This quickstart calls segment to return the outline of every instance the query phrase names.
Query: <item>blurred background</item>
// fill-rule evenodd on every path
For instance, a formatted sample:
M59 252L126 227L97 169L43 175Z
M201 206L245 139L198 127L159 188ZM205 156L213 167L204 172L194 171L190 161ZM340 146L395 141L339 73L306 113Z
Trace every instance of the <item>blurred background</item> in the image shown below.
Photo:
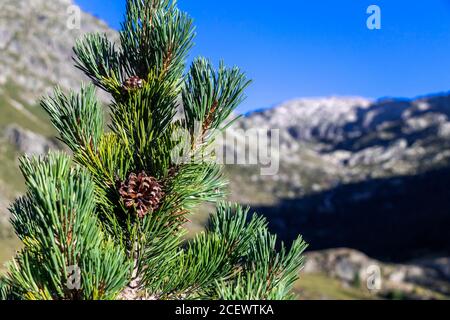
M236 112L245 115L230 129L231 133L253 128L280 130L280 167L276 175L262 176L258 166L229 165L226 169L230 180L230 199L251 206L253 210L268 217L272 231L289 244L300 232L310 245L305 266L296 287L299 299L448 299L450 295L450 111L450 0L432 0L423 2L376 0L309 1L287 0L282 2L249 0L237 1L179 0L179 7L193 17L197 35L190 59L202 54L217 64L223 59L227 65L239 65L254 81L247 93L248 98ZM20 246L9 225L7 208L10 201L24 192L23 179L17 168L17 158L22 154L42 154L61 147L47 117L39 106L39 99L57 84L66 89L79 87L81 81L88 81L73 66L71 49L76 39L87 32L100 32L116 38L125 9L125 0L0 0L0 269ZM189 227L192 233L201 230L207 218L208 208L202 208ZM246 152L246 147L238 143L234 152ZM106 104L109 98L101 93L100 97Z

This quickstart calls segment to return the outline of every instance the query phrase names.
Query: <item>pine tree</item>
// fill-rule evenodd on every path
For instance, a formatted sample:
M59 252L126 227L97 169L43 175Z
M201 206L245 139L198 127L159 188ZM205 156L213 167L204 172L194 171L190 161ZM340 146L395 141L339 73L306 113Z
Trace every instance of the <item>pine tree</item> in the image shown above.
M0 281L0 297L4 299L291 299L290 291L302 264L302 253L306 246L300 236L289 248L277 243L276 236L269 233L267 220L240 206L222 202L226 192L226 182L210 151L216 136L231 124L230 116L244 97L243 93L249 82L238 68L227 68L222 63L217 71L207 59L197 58L186 72L185 62L194 37L192 20L169 0L128 0L119 45L111 42L102 34L90 34L78 41L74 48L76 66L92 80L93 84L82 85L80 92L65 93L56 87L53 95L42 100L42 106L49 115L61 141L69 147L73 156L53 152L45 156L20 158L20 168L26 182L27 192L10 206L12 224L24 247L9 264L7 273ZM206 230L191 240L185 240L187 218L204 202L216 203L216 212L212 214ZM95 85L109 93L113 99L105 113L102 103L97 100Z

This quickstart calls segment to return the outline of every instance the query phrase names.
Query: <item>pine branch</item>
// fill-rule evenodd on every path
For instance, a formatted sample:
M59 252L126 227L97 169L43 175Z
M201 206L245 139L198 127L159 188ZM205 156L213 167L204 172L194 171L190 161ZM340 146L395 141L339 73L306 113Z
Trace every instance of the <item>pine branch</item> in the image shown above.
M201 130L194 144L198 143L202 144L212 137L208 137L208 133L214 133L214 130L224 130L232 124L236 119L225 124L234 110L244 99L243 93L245 89L250 83L242 72L237 67L230 69L226 68L222 62L218 71L215 71L211 63L207 60L203 58L198 58L193 63L191 67L182 92L184 110L186 127L194 138L196 134L198 124L201 124Z
M124 80L123 68L119 58L119 52L116 48L116 46L107 39L106 35L94 34L87 34L84 38L77 41L73 50L75 55L75 66L86 74L93 82L95 84L104 90L114 95L119 95L120 93L118 89Z
M99 87L112 94L113 102L108 106L111 132L105 132L104 110L96 98L94 86L82 86L81 92L64 94L59 88L41 104L59 133L60 139L73 151L73 159L58 153L38 158L20 158L20 168L26 180L27 193L10 206L14 230L23 243L23 248L9 265L7 275L0 279L0 299L7 299L230 299L290 299L289 291L297 278L306 244L299 238L288 251L284 246L277 252L276 237L268 232L266 220L237 205L219 204L206 230L190 241L184 242L187 217L203 202L218 202L226 196L227 183L210 150L214 144L217 132L231 125L230 116L244 97L243 91L250 83L238 68L226 68L222 62L217 72L208 60L201 58L194 61L188 73L184 74L186 57L194 35L191 19L176 8L176 2L168 0L127 0L127 11L120 35L120 46L116 46L103 35L89 35L77 42L74 49L76 65ZM72 266L78 271L80 287L68 286ZM175 120L176 113L180 108L180 97L183 104L184 118Z
M11 207L13 225L17 234L23 241L25 246L14 262L9 265L6 281L17 297L28 299L103 299L114 298L125 283L129 268L124 255L104 234L95 213L94 184L86 172L78 168L71 168L69 158L60 154L51 154L45 158L22 158L20 167L26 179L27 196ZM74 266L80 270L83 281L80 290L67 288L69 266Z
M59 133L61 141L65 143L72 151L77 152L81 149L84 150L89 147L95 149L98 145L104 131L104 117L101 104L97 101L95 88L91 85L86 86L82 85L80 93L77 94L72 91L67 96L58 88L55 89L54 96L43 100L41 104L43 108L49 115L52 123Z
M161 287L160 296L164 298L177 299L185 299L213 297L215 293L215 281L228 281L241 272L241 265L247 257L252 243L255 239L255 234L266 228L265 220L254 215L248 222L248 211L237 205L220 204L215 214L211 216L209 226L205 233L201 233L182 250L176 257L166 273L171 275Z
M121 58L124 68L129 75L135 75L145 79L153 69L157 74L171 82L181 79L184 71L184 62L188 51L191 47L193 38L192 21L186 14L182 13L175 7L175 3L170 3L170 1L136 1L128 1L126 19L122 25L122 29L120 37L122 49Z
M218 299L231 300L281 300L294 298L289 294L294 283L298 278L298 273L303 263L303 257L301 255L307 246L301 237L294 241L289 252L282 243L280 252L276 252L276 236L268 233L267 229L262 229L257 233L250 250L242 267L242 271L236 278L226 281L217 280L216 285L216 292Z
M171 150L173 149L172 134L173 127L172 122L176 113L177 105L176 101L177 97L177 93L174 89L174 84L169 82L158 79L154 73L151 73L148 78L143 88L135 92L128 93L123 101L117 101L111 105L111 130L119 137L123 144L130 148L135 162L139 164L139 169L153 172L161 176L168 168L171 159Z

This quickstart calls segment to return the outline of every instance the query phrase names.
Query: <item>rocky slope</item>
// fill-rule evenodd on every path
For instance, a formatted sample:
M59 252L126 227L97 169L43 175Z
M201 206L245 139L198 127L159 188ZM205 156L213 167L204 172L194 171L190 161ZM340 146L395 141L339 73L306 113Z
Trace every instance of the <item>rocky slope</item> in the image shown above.
M261 191L283 197L293 198L314 192L330 189L338 185L394 176L412 175L429 170L446 166L450 158L450 95L443 94L411 100L402 100L388 99L373 102L362 98L338 98L300 99L287 102L273 109L252 113L238 122L234 129L264 128L268 130L280 128L280 163L281 169L278 176L262 176L254 172L250 179L264 187Z
M333 247L350 247L358 249L378 258L399 261L430 253L450 255L450 243L446 235L450 222L450 191L448 187L450 146L450 95L444 94L411 100L387 99L373 102L362 98L334 98L293 100L273 109L252 113L238 123L233 129L259 128L280 129L280 168L277 175L267 176L261 175L258 167L229 166L235 200L252 204L256 211L264 213L271 221L272 228L286 240L291 240L299 233L303 234L315 250ZM244 147L240 146L237 152L243 152Z
M38 99L52 90L53 86L58 85L66 89L71 88L78 88L81 81L86 80L81 73L73 67L72 54L72 48L76 39L88 32L97 32L106 33L113 37L117 35L107 25L91 15L81 12L79 29L72 29L68 23L73 12L73 0L55 0L50 2L43 0L2 0L0 4L0 160L2 164L0 168L0 187L3 199L12 197L22 190L21 180L16 169L16 159L19 154L24 152L39 153L53 146L54 142L49 141L45 138L55 135L43 112L38 106ZM5 210L3 204L0 213Z
M298 282L297 291L301 297L320 299L351 298L352 295L357 295L360 299L444 299L450 297L450 258L430 258L413 261L401 264L384 263L373 259L362 253L351 249L342 248L307 253L306 258L306 263L303 270L303 279ZM317 284L323 279L329 279L318 291ZM310 280L315 281L311 286Z
M0 67L2 71L0 75L0 84L3 92L12 86L20 87L20 98L32 105L36 102L36 98L40 96L55 84L68 88L78 86L81 78L80 73L75 70L71 59L72 53L71 49L76 39L87 32L97 32L108 33L113 37L114 33L103 22L88 14L81 12L79 29L73 28L70 23L72 0L55 0L50 2L43 0L3 0L1 4L0 17Z

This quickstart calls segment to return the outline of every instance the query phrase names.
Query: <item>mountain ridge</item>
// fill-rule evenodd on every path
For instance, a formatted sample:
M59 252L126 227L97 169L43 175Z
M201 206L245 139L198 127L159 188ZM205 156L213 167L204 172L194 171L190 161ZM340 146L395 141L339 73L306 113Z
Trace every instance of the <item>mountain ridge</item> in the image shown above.
M2 194L0 202L6 203L23 191L23 183L17 168L17 159L26 145L31 146L37 142L36 148L40 149L39 144L46 144L45 138L53 137L55 133L44 111L38 106L40 98L50 93L55 85L61 86L65 90L71 89L78 90L82 81L90 81L74 65L72 58L72 48L78 38L89 32L96 32L105 33L113 39L117 38L117 32L111 29L103 22L87 13L80 11L80 29L74 29L68 28L67 23L73 13L70 9L75 3L71 0L61 0L49 2L44 0L2 0L0 6L0 155L0 189ZM108 99L107 95L99 92L99 96L104 102ZM0 210L0 215L5 214L5 206L1 205Z

